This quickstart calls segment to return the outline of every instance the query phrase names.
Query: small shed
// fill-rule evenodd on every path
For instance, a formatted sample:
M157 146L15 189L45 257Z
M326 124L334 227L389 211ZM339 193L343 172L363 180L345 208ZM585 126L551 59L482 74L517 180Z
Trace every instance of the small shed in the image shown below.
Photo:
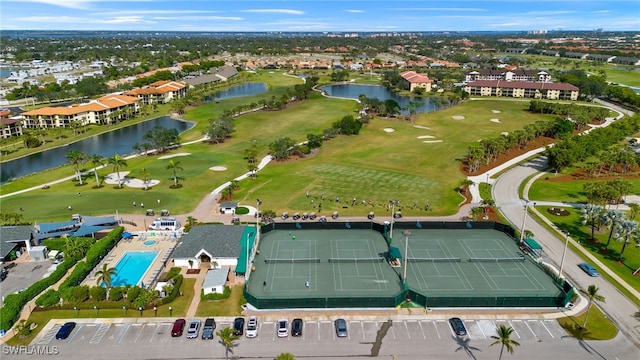
M47 247L45 246L34 246L29 249L29 255L32 261L36 261L47 260Z
M212 269L208 271L204 280L202 287L204 295L214 293L218 293L223 294L225 286L228 279L229 268L219 268L217 269Z
M235 214L236 208L238 207L238 203L236 202L224 202L220 204L220 213L224 214L226 213Z

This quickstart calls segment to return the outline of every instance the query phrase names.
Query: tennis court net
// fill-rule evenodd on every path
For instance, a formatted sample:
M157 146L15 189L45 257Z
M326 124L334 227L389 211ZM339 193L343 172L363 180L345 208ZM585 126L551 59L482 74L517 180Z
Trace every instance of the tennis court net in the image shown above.
M524 256L519 256L521 257L513 257L493 258L469 258L469 262L497 262L495 263L504 262L522 262L526 261Z
M327 260L331 263L369 263L382 262L386 259L383 257L377 257L373 258L330 258Z
M410 257L406 259L409 262L440 262L461 262L461 258L457 257L453 257L433 258L424 258Z
M320 263L320 258L292 258L288 259L280 258L265 258L264 262L267 263Z

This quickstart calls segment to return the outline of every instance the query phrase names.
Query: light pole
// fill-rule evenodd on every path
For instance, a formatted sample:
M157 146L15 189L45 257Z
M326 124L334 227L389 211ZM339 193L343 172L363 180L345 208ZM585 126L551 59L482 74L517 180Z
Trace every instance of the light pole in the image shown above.
M172 308L170 305L169 308L170 318L172 315Z
M399 202L396 200L390 200L390 202L392 206L392 210L390 227L389 244L393 243L392 242L393 234L393 229L395 214L395 205Z
M488 172L486 175L486 189L490 188L489 187L489 179L490 175Z
M256 199L257 203L256 222L256 244L254 244L256 247L259 240L260 230L259 222L260 224L260 213L259 208L262 203L260 199Z
M153 311L154 309L154 316L157 316L157 306L154 306Z
M559 273L559 278L562 278L563 269L564 265L565 257L568 245L569 240L569 236L570 236L569 232L566 232L566 239L561 261Z
M142 306L141 308L140 306L138 309L140 313L140 316L142 316L143 310Z
M403 281L406 287L407 270L408 258L408 241L409 237L412 234L410 230L404 230L402 235L405 235L405 243L404 260Z
M74 306L73 308L75 311L76 319L78 316L78 310L77 306Z
M123 316L126 317L126 306L124 306L122 307L123 311Z
M528 208L529 200L526 200L525 198L525 212L523 218L520 237L520 244L522 244L524 238L525 226L526 221L528 214Z
M98 316L98 310L97 305L94 305L94 309L96 317Z

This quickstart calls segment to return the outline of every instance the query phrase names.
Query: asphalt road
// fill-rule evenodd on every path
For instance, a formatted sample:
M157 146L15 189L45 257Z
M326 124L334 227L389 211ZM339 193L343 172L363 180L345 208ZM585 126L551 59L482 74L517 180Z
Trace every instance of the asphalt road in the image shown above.
M640 309L610 283L602 277L591 277L578 268L577 264L585 261L569 248L566 253L563 269L563 273L577 289L586 289L590 285L596 285L600 290L600 294L606 298L605 304L597 304L618 327L624 335L629 338L640 350L640 321L634 317L634 313ZM501 213L516 227L520 228L525 216L525 201L519 198L518 188L527 178L546 167L546 158L540 157L532 161L513 168L502 174L495 182L492 188L494 200ZM543 253L546 258L560 267L566 239L551 232L527 215L525 229L531 230L535 235L535 240L543 246Z

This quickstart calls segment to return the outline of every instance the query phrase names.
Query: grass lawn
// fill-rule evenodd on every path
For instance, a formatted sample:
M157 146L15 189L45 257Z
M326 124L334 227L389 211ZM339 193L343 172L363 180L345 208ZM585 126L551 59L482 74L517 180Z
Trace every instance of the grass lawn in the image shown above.
M586 198L583 188L585 183L598 181L597 179L566 181L553 181L554 175L549 174L543 176L534 182L530 188L529 193L529 199L532 201L557 201L579 203L586 203ZM640 193L640 179L625 179L633 185L632 194Z
M460 162L470 143L476 143L479 139L497 136L500 132L520 129L526 124L541 120L551 120L552 116L528 113L528 101L504 101L492 100L468 101L458 106L418 116L414 124L397 120L375 119L363 128L359 136L341 136L325 143L317 155L302 160L271 164L254 180L244 180L234 197L235 201L254 203L256 198L261 198L265 209L280 211L313 211L313 206L305 196L307 190L318 198L323 191L327 199L341 198L342 202L324 201L322 211L338 211L345 215L364 215L370 211L384 212L389 199L398 199L406 215L442 215L455 213L462 198L455 190L464 177L459 171ZM215 145L198 143L184 146L169 153L186 152L192 155L174 158L184 170L178 173L182 187L171 190L172 172L166 169L169 160L158 160L158 156L146 156L128 160L127 170L135 177L144 168L161 183L147 191L109 185L96 189L92 172L86 176L88 184L81 187L71 180L42 189L1 199L3 210L18 212L22 207L24 220L43 222L67 219L70 214L66 207L72 206L72 212L89 215L144 212L139 208L130 207L132 202L154 204L159 198L163 208L170 209L175 215L190 212L206 194L221 184L246 172L247 164L244 153L256 139L259 159L267 154L269 144L285 135L301 143L309 133L318 134L345 115L354 113L357 102L326 98L314 93L307 100L293 104L283 110L251 113L237 118L234 135L224 143ZM257 102L260 96L225 100L188 111L184 118L200 122L195 128L182 135L183 139L202 137L203 125L218 112L244 102ZM3 194L47 183L52 180L74 175L70 165L59 168L24 178L2 186ZM274 94L298 83L297 78L269 72L252 77L252 81L265 80ZM371 200L371 205L350 207L353 196L361 203L362 199ZM229 170L222 172L209 171L211 166L224 166ZM114 171L108 167L98 172L103 176ZM427 202L432 210L427 213L423 208ZM464 120L453 120L452 116L465 116ZM492 117L500 119L500 123L491 122ZM391 127L395 132L384 132Z
M19 336L14 336L6 343L11 346L26 346L33 340L47 323L52 319L62 319L58 322L65 323L66 319L89 318L119 318L126 317L135 318L140 317L140 311L131 308L124 311L121 309L99 309L97 316L93 309L73 310L61 310L33 311L26 323L36 323L37 325L33 332L27 337L21 339ZM183 296L178 296L172 303L158 306L157 316L162 317L169 317L169 306L173 308L172 315L174 317L185 316L194 295L194 291L195 279L185 278L182 284L181 289ZM154 317L154 311L151 309L145 309L142 314L143 317Z
M231 293L229 298L215 301L201 301L196 312L196 317L225 316L236 316L241 315L242 310L241 305L243 302L243 288L240 284L235 286L231 287Z
M612 339L617 335L618 331L616 327L595 304L590 310L588 320L584 330L582 327L586 315L586 311L577 317L572 316L558 319L559 324L573 337L584 340L608 340Z
M636 289L640 288L640 276L634 276L633 273L640 265L640 250L632 244L627 245L624 254L624 265L617 260L622 247L622 242L612 240L608 251L604 250L605 245L610 231L604 226L600 231L596 230L595 237L598 241L597 243L585 240L591 237L591 227L588 225L582 225L580 219L580 211L576 209L572 209L564 208L570 211L570 216L556 216L549 213L546 206L537 206L538 211L543 214L561 230L570 233L571 238L580 241L580 245L586 249L606 265L610 269ZM640 306L640 299L636 299L632 296L628 297ZM601 276L606 276L601 270Z

